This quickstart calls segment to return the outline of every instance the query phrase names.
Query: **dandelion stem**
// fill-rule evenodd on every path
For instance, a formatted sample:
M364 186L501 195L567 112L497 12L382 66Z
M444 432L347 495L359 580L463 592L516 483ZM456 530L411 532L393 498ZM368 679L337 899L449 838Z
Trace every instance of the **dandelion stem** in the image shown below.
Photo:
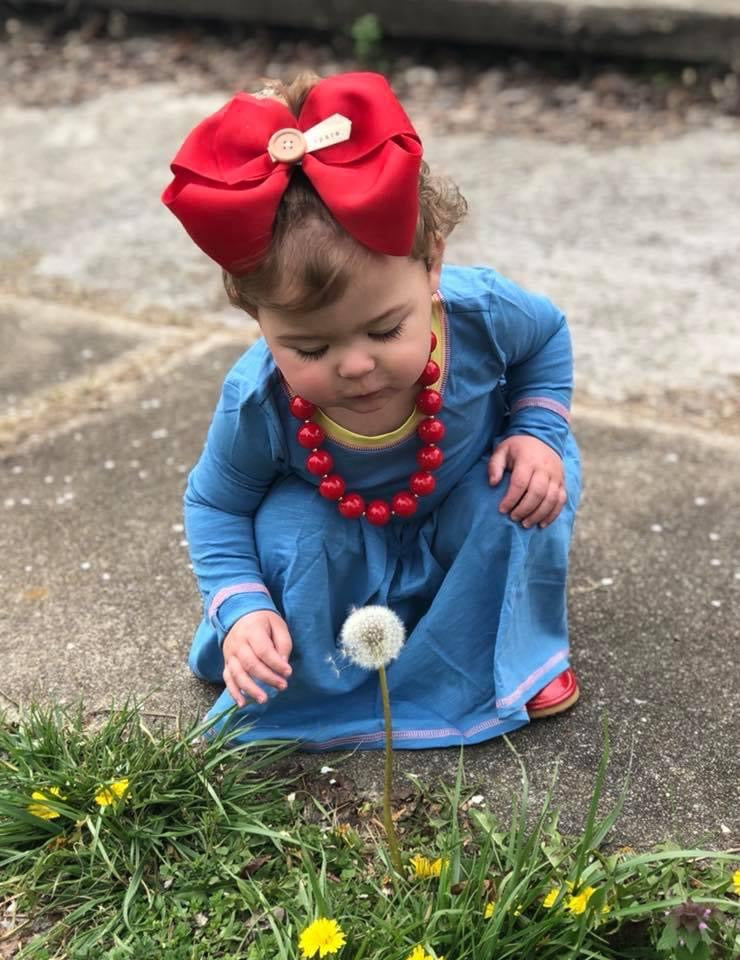
M385 741L384 790L384 823L392 861L395 868L401 875L403 870L396 833L392 818L391 805L392 774L393 770L392 739L392 724L388 689L385 668L382 664L378 669L381 693L383 702Z

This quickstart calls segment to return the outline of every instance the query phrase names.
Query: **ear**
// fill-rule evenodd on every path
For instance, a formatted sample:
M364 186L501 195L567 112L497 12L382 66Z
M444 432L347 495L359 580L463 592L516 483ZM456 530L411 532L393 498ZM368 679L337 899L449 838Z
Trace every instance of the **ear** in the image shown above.
M430 293L435 294L439 288L443 258L445 247L445 243L443 237L437 237L434 242L430 255L426 258L426 263Z

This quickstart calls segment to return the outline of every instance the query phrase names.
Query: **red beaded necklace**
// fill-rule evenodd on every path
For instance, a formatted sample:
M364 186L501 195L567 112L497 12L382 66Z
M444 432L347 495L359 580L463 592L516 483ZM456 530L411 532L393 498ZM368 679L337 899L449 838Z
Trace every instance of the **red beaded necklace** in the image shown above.
M289 401L292 415L304 422L296 432L297 443L311 451L306 458L306 467L311 474L321 477L318 487L320 495L327 499L336 501L340 513L343 517L355 519L364 516L370 524L381 526L387 524L393 515L407 517L416 513L418 497L431 494L435 487L435 480L431 472L439 467L443 460L442 451L437 445L444 435L445 427L436 415L442 409L442 397L438 391L429 388L440 379L440 366L430 358L437 344L436 336L432 332L430 356L417 382L422 386L415 400L416 409L427 416L417 426L417 434L424 445L417 451L417 463L421 469L410 475L407 490L399 491L391 497L390 503L381 499L373 500L366 505L362 496L355 492L346 493L346 483L338 473L332 473L333 459L329 452L320 448L326 436L322 427L311 419L316 411L316 405L295 394Z

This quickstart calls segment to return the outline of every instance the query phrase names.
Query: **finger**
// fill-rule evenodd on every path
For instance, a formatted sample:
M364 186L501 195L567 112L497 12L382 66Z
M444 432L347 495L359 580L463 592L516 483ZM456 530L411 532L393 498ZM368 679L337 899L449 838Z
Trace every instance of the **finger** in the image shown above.
M267 699L267 695L251 678L236 658L232 657L228 662L227 666L238 691L242 692L259 703L264 703Z
M540 522L540 526L544 528L553 522L560 514L567 500L567 495L566 490L560 486L555 505L549 515Z
M226 667L223 672L223 677L227 690L239 707L244 707L246 703L245 699L238 687L232 676L230 669Z
M284 690L287 686L287 682L285 678L272 670L263 660L257 660L249 672L251 677L279 690Z
M266 632L252 641L250 652L252 656L247 664L242 656L241 661L251 675L255 675L274 686L285 687L284 679L277 674L289 675L292 671L287 661L276 649L272 634L271 625ZM267 675L262 674L267 670Z
M533 512L539 508L546 494L547 488L533 480L528 487L524 495L512 510L510 515L512 520L516 522L522 521L529 517Z
M285 679L270 668L265 659L265 654L268 653L280 663L282 668L282 663L267 637L264 641L253 641L252 646L244 648L237 659L240 667L247 676L265 683L277 689L284 690L287 685Z
M488 462L488 471L489 481L491 485L495 485L499 483L507 466L508 456L508 448L503 443L496 448Z
M528 487L532 472L530 468L516 466L513 471L507 491L500 503L499 507L499 511L503 513L508 513L517 504L524 494Z
M284 667L281 671L285 676L289 676L292 672L288 659L292 651L293 643L286 623L280 618L275 617L270 620L270 629L275 651L280 659L284 663ZM274 669L278 669L277 666L271 663Z
M525 528L529 528L541 522L550 514L557 503L558 497L558 487L556 483L551 483L544 498L539 505L528 515L522 519L522 524Z
M550 479L541 471L534 470L528 478L525 490L519 500L511 511L511 520L518 521L529 515L533 510L537 508L546 494Z

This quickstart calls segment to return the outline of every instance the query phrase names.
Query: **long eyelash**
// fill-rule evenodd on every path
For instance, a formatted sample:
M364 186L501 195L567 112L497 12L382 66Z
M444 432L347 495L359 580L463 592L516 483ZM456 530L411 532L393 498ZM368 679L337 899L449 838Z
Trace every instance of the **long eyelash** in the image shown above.
M328 349L328 347L323 347L316 351L310 351L312 352L305 351L295 348L295 351L301 359L306 361L317 360L324 356Z
M386 341L400 337L403 331L404 325L402 320L396 327L389 331L378 334L369 334L372 338L377 340Z
M401 337L405 322L401 321L397 326L389 331L376 334L372 333L368 335L373 339L381 341L387 341ZM293 348L300 358L307 361L318 360L326 354L328 347L325 346L316 351L304 351L297 348Z

